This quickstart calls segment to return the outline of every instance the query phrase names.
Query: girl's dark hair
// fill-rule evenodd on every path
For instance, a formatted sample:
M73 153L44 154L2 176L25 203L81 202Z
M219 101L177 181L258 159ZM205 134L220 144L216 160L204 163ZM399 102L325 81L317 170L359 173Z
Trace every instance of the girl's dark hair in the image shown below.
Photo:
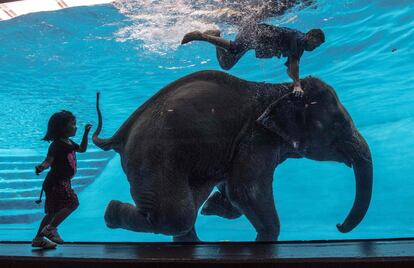
M50 118L48 122L48 127L46 135L42 138L42 140L50 142L58 139L62 137L66 128L66 127L70 121L76 121L76 117L69 111L63 110L62 111L54 113Z

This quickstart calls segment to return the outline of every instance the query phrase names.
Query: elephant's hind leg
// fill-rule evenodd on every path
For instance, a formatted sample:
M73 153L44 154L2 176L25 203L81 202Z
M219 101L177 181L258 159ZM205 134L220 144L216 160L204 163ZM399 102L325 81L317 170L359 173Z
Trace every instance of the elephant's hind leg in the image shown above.
M133 205L128 203L124 203L116 200L112 200L108 205L106 209L104 218L107 226L110 228L120 228L127 229L132 231L147 232L153 232L153 227L150 220L148 216L143 214L137 207Z
M138 232L161 233L166 235L179 236L186 234L192 230L197 215L197 211L191 191L186 183L185 177L174 178L172 173L168 179L161 177L167 172L159 172L162 174L153 177L154 173L150 176L140 177L140 180L130 180L131 193L136 205L129 204L114 200L111 201L107 207L105 214L105 220L108 227L113 228L120 228ZM162 187L155 187L158 185L162 185Z
M201 215L214 215L229 219L236 219L242 215L238 209L232 205L226 194L226 183L222 183L222 184L218 186L219 191L216 192L212 195L209 198L205 203L201 211Z
M191 204L182 206L175 203L176 207L174 205L157 210L143 210L131 204L121 202L113 199L108 205L104 216L106 224L109 228L120 228L138 232L161 233L167 235L180 236L190 232L194 224L196 216L196 210L191 208Z

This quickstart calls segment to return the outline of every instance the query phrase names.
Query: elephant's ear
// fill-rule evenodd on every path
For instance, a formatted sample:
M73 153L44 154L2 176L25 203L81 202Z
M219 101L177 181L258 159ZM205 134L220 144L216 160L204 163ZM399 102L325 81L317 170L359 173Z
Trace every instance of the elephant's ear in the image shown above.
M305 124L304 111L305 103L297 98L293 97L289 94L282 97L268 106L261 116L257 120L258 123L264 126L264 127L280 136L287 142L293 146L296 147L302 136L304 132Z

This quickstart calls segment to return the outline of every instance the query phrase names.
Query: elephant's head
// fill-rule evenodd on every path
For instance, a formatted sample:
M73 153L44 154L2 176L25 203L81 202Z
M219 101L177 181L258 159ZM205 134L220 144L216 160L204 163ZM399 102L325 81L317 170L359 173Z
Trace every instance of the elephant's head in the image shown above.
M339 100L333 89L328 85L316 78L307 78L302 81L302 86L305 91L305 96L301 98L296 98L291 94L287 93L269 106L257 121L268 129L281 137L287 143L291 145L297 154L310 159L322 161L335 161L343 163L354 169L356 184L356 194L353 206L343 223L337 225L338 230L345 233L350 231L361 222L367 211L371 200L373 175L371 153L368 145L356 128L350 116Z

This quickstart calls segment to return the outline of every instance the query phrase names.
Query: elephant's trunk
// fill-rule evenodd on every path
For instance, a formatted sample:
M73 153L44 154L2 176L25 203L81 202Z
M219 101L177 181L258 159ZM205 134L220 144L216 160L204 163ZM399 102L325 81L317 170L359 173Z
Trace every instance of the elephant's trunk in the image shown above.
M95 145L100 148L106 151L111 149L115 149L115 151L117 151L115 147L114 146L113 138L107 139L103 139L98 137L102 128L102 117L101 112L99 106L99 98L100 94L101 93L97 92L96 97L96 106L98 117L98 124L97 128L92 137L92 140Z
M354 203L352 208L348 215L342 224L337 224L337 227L340 232L345 233L354 229L363 219L368 209L371 200L373 180L373 171L371 154L367 143L361 135L355 130L352 142L344 142L343 149L346 153L347 157L349 157L352 163L354 171L356 183L356 193Z

